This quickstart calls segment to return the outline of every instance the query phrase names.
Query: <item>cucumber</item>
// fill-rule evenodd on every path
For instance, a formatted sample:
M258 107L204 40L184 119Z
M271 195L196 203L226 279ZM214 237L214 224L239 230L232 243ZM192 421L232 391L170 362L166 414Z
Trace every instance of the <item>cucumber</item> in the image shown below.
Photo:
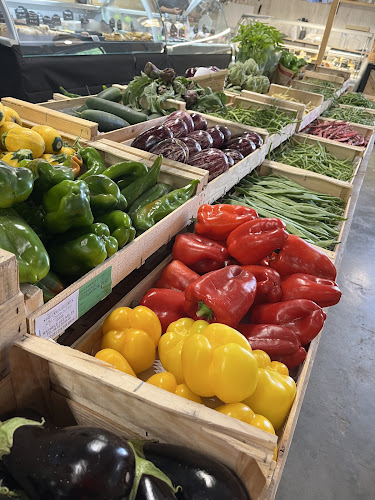
M122 94L121 90L115 87L110 87L106 89L105 89L99 93L98 93L96 97L110 101L116 102L120 102L122 98Z
M130 123L131 125L142 122L147 121L147 115L143 113L135 111L129 107L122 104L117 103L109 101L96 97L90 97L85 101L88 108L102 111L113 114L120 117Z
M113 114L98 110L88 109L80 113L80 117L94 122L98 123L98 127L100 132L107 132L115 130L121 128L129 126L129 123L125 120Z

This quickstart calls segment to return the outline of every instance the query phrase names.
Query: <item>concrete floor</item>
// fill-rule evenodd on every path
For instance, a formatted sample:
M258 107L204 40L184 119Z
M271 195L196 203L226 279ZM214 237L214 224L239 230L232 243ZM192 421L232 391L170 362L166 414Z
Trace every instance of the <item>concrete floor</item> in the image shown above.
M375 370L374 360L375 352L375 151L371 156L354 215L338 278L338 283L343 293L340 303L329 311L292 443L276 498L278 500L366 500L375 499Z

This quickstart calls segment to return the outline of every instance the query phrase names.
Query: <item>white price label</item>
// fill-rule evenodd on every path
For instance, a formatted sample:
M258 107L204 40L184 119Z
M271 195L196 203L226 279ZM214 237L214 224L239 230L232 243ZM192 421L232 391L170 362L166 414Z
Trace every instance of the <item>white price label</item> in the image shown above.
M78 304L79 290L78 290L64 300L49 311L40 316L35 319L35 327L36 335L45 338L53 338L62 333L78 319Z

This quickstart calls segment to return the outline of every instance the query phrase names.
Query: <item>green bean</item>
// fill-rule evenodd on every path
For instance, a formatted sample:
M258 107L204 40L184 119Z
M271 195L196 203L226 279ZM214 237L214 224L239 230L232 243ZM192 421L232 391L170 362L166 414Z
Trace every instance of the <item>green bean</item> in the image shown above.
M332 118L336 120L352 122L361 124L365 125L374 126L375 116L372 114L360 108L352 107L348 108L344 108L336 106L333 106L322 114L323 117L327 117Z
M354 93L350 93L340 96L340 98L336 101L340 104L350 105L360 107L375 109L375 103L369 99L364 96L363 93L356 93L352 92Z

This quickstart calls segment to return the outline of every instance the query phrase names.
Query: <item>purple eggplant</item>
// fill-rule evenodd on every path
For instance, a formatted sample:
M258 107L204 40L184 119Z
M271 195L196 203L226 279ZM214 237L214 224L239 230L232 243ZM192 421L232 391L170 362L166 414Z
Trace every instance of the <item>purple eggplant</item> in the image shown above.
M226 149L222 150L226 155L229 161L230 161L230 158L233 162L233 164L235 164L242 160L244 157L241 153L241 152L236 149Z
M221 125L217 125L214 127L218 129L221 131L224 136L224 145L225 145L231 140L232 136L232 134L228 127Z
M216 127L211 127L207 129L207 134L208 132L211 136L213 140L213 147L219 149L223 146L225 141L225 137L223 133Z
M186 124L187 128L187 133L190 133L194 131L194 124L193 120L190 115L186 111L180 110L172 113L168 116L164 123L165 126L169 127L170 123L174 123L173 122L178 119L181 120Z
M242 138L238 138L236 139L232 139L227 145L227 149L235 149L239 151L243 156L247 156L253 152L257 149L256 146L252 140Z
M163 155L166 158L183 163L186 163L189 157L189 150L186 144L180 140L175 138L167 139L154 146L150 151L151 153Z
M194 129L195 131L202 130L206 130L207 128L208 127L206 118L201 115L198 113L193 113L190 115L193 121L194 125Z
M235 162L233 158L230 154L226 153L225 152L228 161L229 167L232 167L235 163ZM224 150L227 151L237 151L235 150Z
M186 137L184 136L188 135L188 128L185 122L181 119L177 118L167 122L168 121L164 122L165 127L167 127L171 132L174 138Z
M206 131L202 130L198 130L191 133L189 136L190 137L197 141L200 145L202 149L202 150L210 148L214 147L213 146L213 140L210 134Z
M261 136L255 132L245 132L240 136L243 138L250 140L255 144L257 148L260 148L263 144L263 140Z
M168 128L163 125L155 126L143 132L137 137L132 141L131 146L143 150L148 151L156 144L166 139L174 137L172 133Z
M189 164L209 171L209 181L213 179L229 169L229 164L227 156L220 150L215 148L211 148L195 154L189 160Z
M196 140L191 137L187 136L180 139L180 140L186 144L189 150L189 155L192 155L201 151L202 150L201 146Z

